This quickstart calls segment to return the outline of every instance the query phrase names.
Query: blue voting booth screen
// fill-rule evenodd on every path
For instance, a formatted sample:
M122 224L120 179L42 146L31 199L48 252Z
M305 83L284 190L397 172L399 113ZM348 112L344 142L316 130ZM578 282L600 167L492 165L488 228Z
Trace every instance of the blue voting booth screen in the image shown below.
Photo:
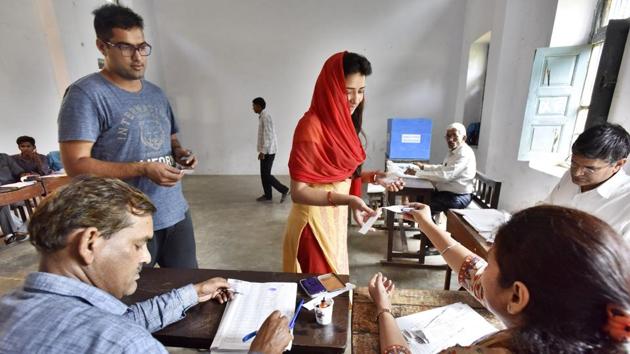
M391 160L429 160L430 155L432 120L425 118L389 118L387 124L387 158Z

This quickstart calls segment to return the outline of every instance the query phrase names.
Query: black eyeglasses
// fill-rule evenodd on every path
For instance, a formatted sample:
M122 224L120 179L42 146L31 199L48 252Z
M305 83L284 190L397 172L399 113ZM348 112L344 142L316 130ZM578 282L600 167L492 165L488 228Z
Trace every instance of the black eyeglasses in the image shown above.
M152 46L147 43L142 43L136 46L134 45L122 43L113 43L106 41L102 41L111 47L115 47L120 50L122 55L126 57L132 57L136 51L142 56L149 56L152 50Z
M581 165L574 161L571 161L570 168L575 171L579 170L580 168L585 173L583 174L589 175L593 174L604 168L612 166L612 164L607 164L603 166L585 166Z

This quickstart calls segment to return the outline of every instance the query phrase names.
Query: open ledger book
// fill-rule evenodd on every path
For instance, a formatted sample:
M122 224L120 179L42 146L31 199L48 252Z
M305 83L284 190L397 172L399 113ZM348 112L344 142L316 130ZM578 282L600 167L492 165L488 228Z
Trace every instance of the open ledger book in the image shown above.
M240 293L234 295L234 299L228 302L210 349L212 353L247 353L253 339L243 344L242 338L252 332L258 330L264 321L273 311L278 310L289 319L293 316L296 304L297 288L297 283L281 282L272 282L264 283L250 282L234 279L228 279L231 288ZM292 348L290 343L287 349Z

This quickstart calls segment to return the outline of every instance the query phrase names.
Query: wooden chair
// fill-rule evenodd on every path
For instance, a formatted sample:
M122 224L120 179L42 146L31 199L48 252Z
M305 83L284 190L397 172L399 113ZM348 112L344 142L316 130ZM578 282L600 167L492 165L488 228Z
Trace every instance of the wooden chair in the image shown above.
M473 188L472 199L481 209L496 209L498 206L499 197L502 183L491 179L485 175L477 171L475 178L473 181Z
M491 179L485 175L477 171L473 184L472 201L468 208L474 208L475 206L482 209L496 209L498 206L500 192L502 183ZM444 285L444 290L450 290L450 283L452 272L451 268L449 266L446 271ZM475 205L471 204L475 203Z

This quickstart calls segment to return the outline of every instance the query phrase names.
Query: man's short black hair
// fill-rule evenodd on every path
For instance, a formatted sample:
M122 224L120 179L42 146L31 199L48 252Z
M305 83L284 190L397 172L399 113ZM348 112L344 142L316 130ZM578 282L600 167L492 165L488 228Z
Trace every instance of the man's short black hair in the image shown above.
M31 144L31 145L35 146L35 140L33 137L27 136L21 136L16 139L17 146L18 145L19 145L26 142Z
M120 28L126 30L137 28L143 29L143 18L127 7L113 4L107 4L98 8L93 11L94 17L94 27L98 38L105 41L109 41L113 37L112 30L114 28Z
M253 104L259 105L262 109L264 109L266 108L266 104L265 100L261 97L258 97L252 100Z
M630 153L630 134L620 125L608 123L604 123L590 128L584 131L572 145L572 154L579 155L589 159L598 159L613 163L622 159L627 158Z

